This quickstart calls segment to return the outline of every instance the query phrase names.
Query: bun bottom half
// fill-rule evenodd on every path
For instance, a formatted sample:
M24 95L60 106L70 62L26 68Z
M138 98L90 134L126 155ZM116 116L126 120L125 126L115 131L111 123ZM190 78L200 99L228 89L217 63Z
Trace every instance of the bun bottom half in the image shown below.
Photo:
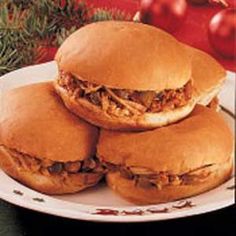
M206 92L202 93L198 95L196 95L197 99L197 104L199 104L205 106L209 105L214 98L218 95L221 89L223 84L221 84L211 89Z
M0 168L10 176L16 180L29 187L37 191L47 194L51 195L73 193L78 192L88 187L96 185L103 176L102 174L98 173L84 173L61 175L44 175L39 172L33 172L22 168L17 165L13 160L9 153L6 151L4 147L0 147Z
M109 187L117 193L122 197L131 202L135 204L142 205L154 204L168 202L185 198L199 194L207 191L214 188L223 183L231 177L232 171L232 162L229 162L225 168L221 170L217 171L213 173L208 177L206 181L189 185L166 186L159 190L156 188L147 189L147 188L136 187L134 181L126 179L121 176L119 172L108 173L106 177L107 182Z
M142 115L138 116L130 117L120 117L113 115L111 115L101 109L97 106L82 98L76 100L68 94L67 90L66 90L60 86L55 81L54 85L57 92L64 102L65 106L72 112L78 116L95 125L106 129L115 130L140 131L164 126L175 122L181 119L186 117L194 108L195 104L195 99L190 100L190 102L185 106L168 111L156 113L146 113Z

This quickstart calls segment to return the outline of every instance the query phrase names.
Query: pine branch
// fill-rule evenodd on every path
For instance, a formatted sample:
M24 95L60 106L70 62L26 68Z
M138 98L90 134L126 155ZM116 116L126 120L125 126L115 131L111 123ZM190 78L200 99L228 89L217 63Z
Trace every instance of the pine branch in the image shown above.
M28 9L35 3L35 0L10 0L10 4L12 4L16 6L19 10L23 10Z
M35 54L35 46L29 39L27 35L24 31L22 31L11 29L1 29L0 32L0 75L2 75L6 73L16 69L22 66L28 65L33 63L34 62Z
M68 36L79 28L89 23L104 20L131 20L131 17L124 12L116 9L109 10L105 8L95 9L86 5L84 1L78 3L74 0L21 0L2 0L0 3L0 75L16 69L25 65L32 64L44 56L43 45L52 46L59 46Z
M113 9L102 8L98 8L96 9L95 9L93 14L91 18L91 22L103 21L112 20L124 21L124 20L128 21L131 20L131 16L125 12L121 10L113 8Z
M16 69L22 66L34 63L35 49L38 45L33 39L29 33L26 29L24 24L25 14L24 12L18 11L17 7L13 6L10 9L8 3L6 3L0 7L0 67L0 75Z
M66 30L69 32L73 32L72 29L82 27L88 20L88 7L82 2L78 3L78 4L71 0L66 0L64 5L61 0L50 1L48 0L41 0L31 8L30 14L26 20L26 25L29 32L40 39L44 41L48 41L49 44L58 45L58 42L56 41L57 35L64 34Z

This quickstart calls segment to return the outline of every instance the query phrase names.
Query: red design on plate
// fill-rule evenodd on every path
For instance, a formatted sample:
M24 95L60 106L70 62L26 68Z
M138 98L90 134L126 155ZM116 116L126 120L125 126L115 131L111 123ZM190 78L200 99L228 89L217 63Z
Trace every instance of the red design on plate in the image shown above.
M94 213L92 214L103 215L115 215L115 216L119 215L119 211L118 210L106 209L96 209L98 210Z
M121 214L124 215L143 215L145 212L141 210L136 209L138 210L128 211L122 211Z
M169 211L169 209L167 208L160 209L156 209L152 208L154 209L148 209L147 211L153 214L162 213L168 213Z
M141 216L147 214L152 214L167 213L176 210L186 208L191 208L197 205L194 204L188 200L184 201L181 201L169 208L164 208L160 209L151 207L144 210L139 209L135 209L131 211L121 210L123 211L108 209L97 209L95 213L93 213L91 214L103 215L126 216Z
M186 201L182 203L181 202L177 205L173 205L172 207L177 209L190 208L194 207L195 205L190 201Z

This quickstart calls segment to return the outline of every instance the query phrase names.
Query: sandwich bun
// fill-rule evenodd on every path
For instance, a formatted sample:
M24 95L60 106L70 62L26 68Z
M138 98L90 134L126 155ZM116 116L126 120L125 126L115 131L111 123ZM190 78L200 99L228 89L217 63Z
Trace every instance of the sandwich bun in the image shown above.
M80 98L75 99L75 98L70 96L67 91L56 83L54 84L55 89L62 99L65 105L70 111L91 123L92 124L106 129L113 130L141 131L155 128L167 125L171 123L175 122L188 115L193 109L195 105L195 101L194 99L186 105L172 110L155 113L147 112L143 114L138 116L128 117L123 117L115 116L111 114L105 112L97 106L87 101L86 99Z
M66 163L73 163L77 162L82 163L91 158L95 155L96 144L98 137L98 129L77 117L68 111L64 106L61 100L57 95L54 90L51 82L47 83L41 83L18 88L3 94L2 98L1 106L0 125L1 129L0 140L0 167L9 175L23 183L39 191L50 194L58 194L75 192L97 183L103 175L102 173L69 173L64 171L60 174L56 174L48 172L49 163L59 163L63 165ZM45 165L43 169L41 165Z
M228 180L232 172L232 161L227 162L229 163L225 163L224 167L220 170L215 172L208 177L207 181L200 183L192 185L180 185L174 186L170 185L165 187L160 190L155 188L151 189L147 189L138 187L136 187L133 181L121 177L119 173L115 172L113 173L111 172L106 175L106 180L110 188L117 193L127 200L131 202L139 205L143 205L161 203L172 201L185 198L199 194L205 192L218 186Z
M96 84L118 89L127 89L143 91L150 90L161 91L165 89L173 89L180 88L190 80L191 76L191 61L189 60L188 53L182 45L171 35L155 27L140 23L116 21L105 21L90 24L80 29L72 34L66 39L58 50L55 59L58 65L59 70L70 73L79 79Z
M192 62L192 74L194 89L196 94L195 96L198 104L206 106L214 99L220 91L226 78L226 71L213 57L206 53L198 49L191 47L187 45L184 45L188 52Z
M27 186L40 192L51 195L59 194L72 193L78 192L92 186L96 185L102 177L100 173L86 173L63 175L48 175L42 174L38 172L33 172L27 169L23 169L19 166L16 163L12 157L6 149L2 146L0 146L0 166L3 170L5 172L10 176Z
M201 181L194 181L186 184L180 183L176 185L168 184L159 189L154 187L148 189L137 186L135 179L128 179L123 176L120 171L109 171L107 175L107 181L109 186L124 197L135 203L146 204L164 202L183 198L201 193L219 185L230 177L232 170L232 162L233 138L230 130L221 116L215 111L209 108L197 105L191 114L183 120L177 123L164 127L150 131L135 133L102 130L100 136L97 148L97 155L101 162L112 164L113 166L125 168L132 172L133 175L151 174L163 174L167 176L176 176L180 177L197 173L197 177L207 173L206 177Z
M189 58L189 53L182 44L177 41L173 36L155 27L144 24L131 22L113 21L93 23L80 29L67 38L58 50L55 59L58 65L59 75L54 84L56 91L63 100L67 108L77 115L93 124L107 129L126 130L141 130L150 129L163 126L177 121L188 115L193 109L195 104L195 100L193 96L187 102L187 104L167 110L162 110L159 112L145 112L139 115L123 116L104 111L101 106L95 105L83 97L72 96L73 92L67 90L60 84L61 74L63 73L73 77L73 79L100 86L104 86L111 89L141 91L150 91L161 92L165 90L174 90L182 88L191 80L191 61Z

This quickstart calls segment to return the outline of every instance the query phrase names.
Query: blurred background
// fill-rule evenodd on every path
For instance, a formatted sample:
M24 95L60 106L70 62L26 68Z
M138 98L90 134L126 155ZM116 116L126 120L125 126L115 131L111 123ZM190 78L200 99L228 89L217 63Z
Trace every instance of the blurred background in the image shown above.
M136 20L148 24L164 29L176 37L183 42L205 51L213 55L227 70L236 71L235 50L236 18L236 1L232 0L81 0L2 0L0 3L0 75L22 67L33 64L41 63L53 60L56 50L66 38L77 29L87 24L98 21L109 20L133 20L134 15Z

